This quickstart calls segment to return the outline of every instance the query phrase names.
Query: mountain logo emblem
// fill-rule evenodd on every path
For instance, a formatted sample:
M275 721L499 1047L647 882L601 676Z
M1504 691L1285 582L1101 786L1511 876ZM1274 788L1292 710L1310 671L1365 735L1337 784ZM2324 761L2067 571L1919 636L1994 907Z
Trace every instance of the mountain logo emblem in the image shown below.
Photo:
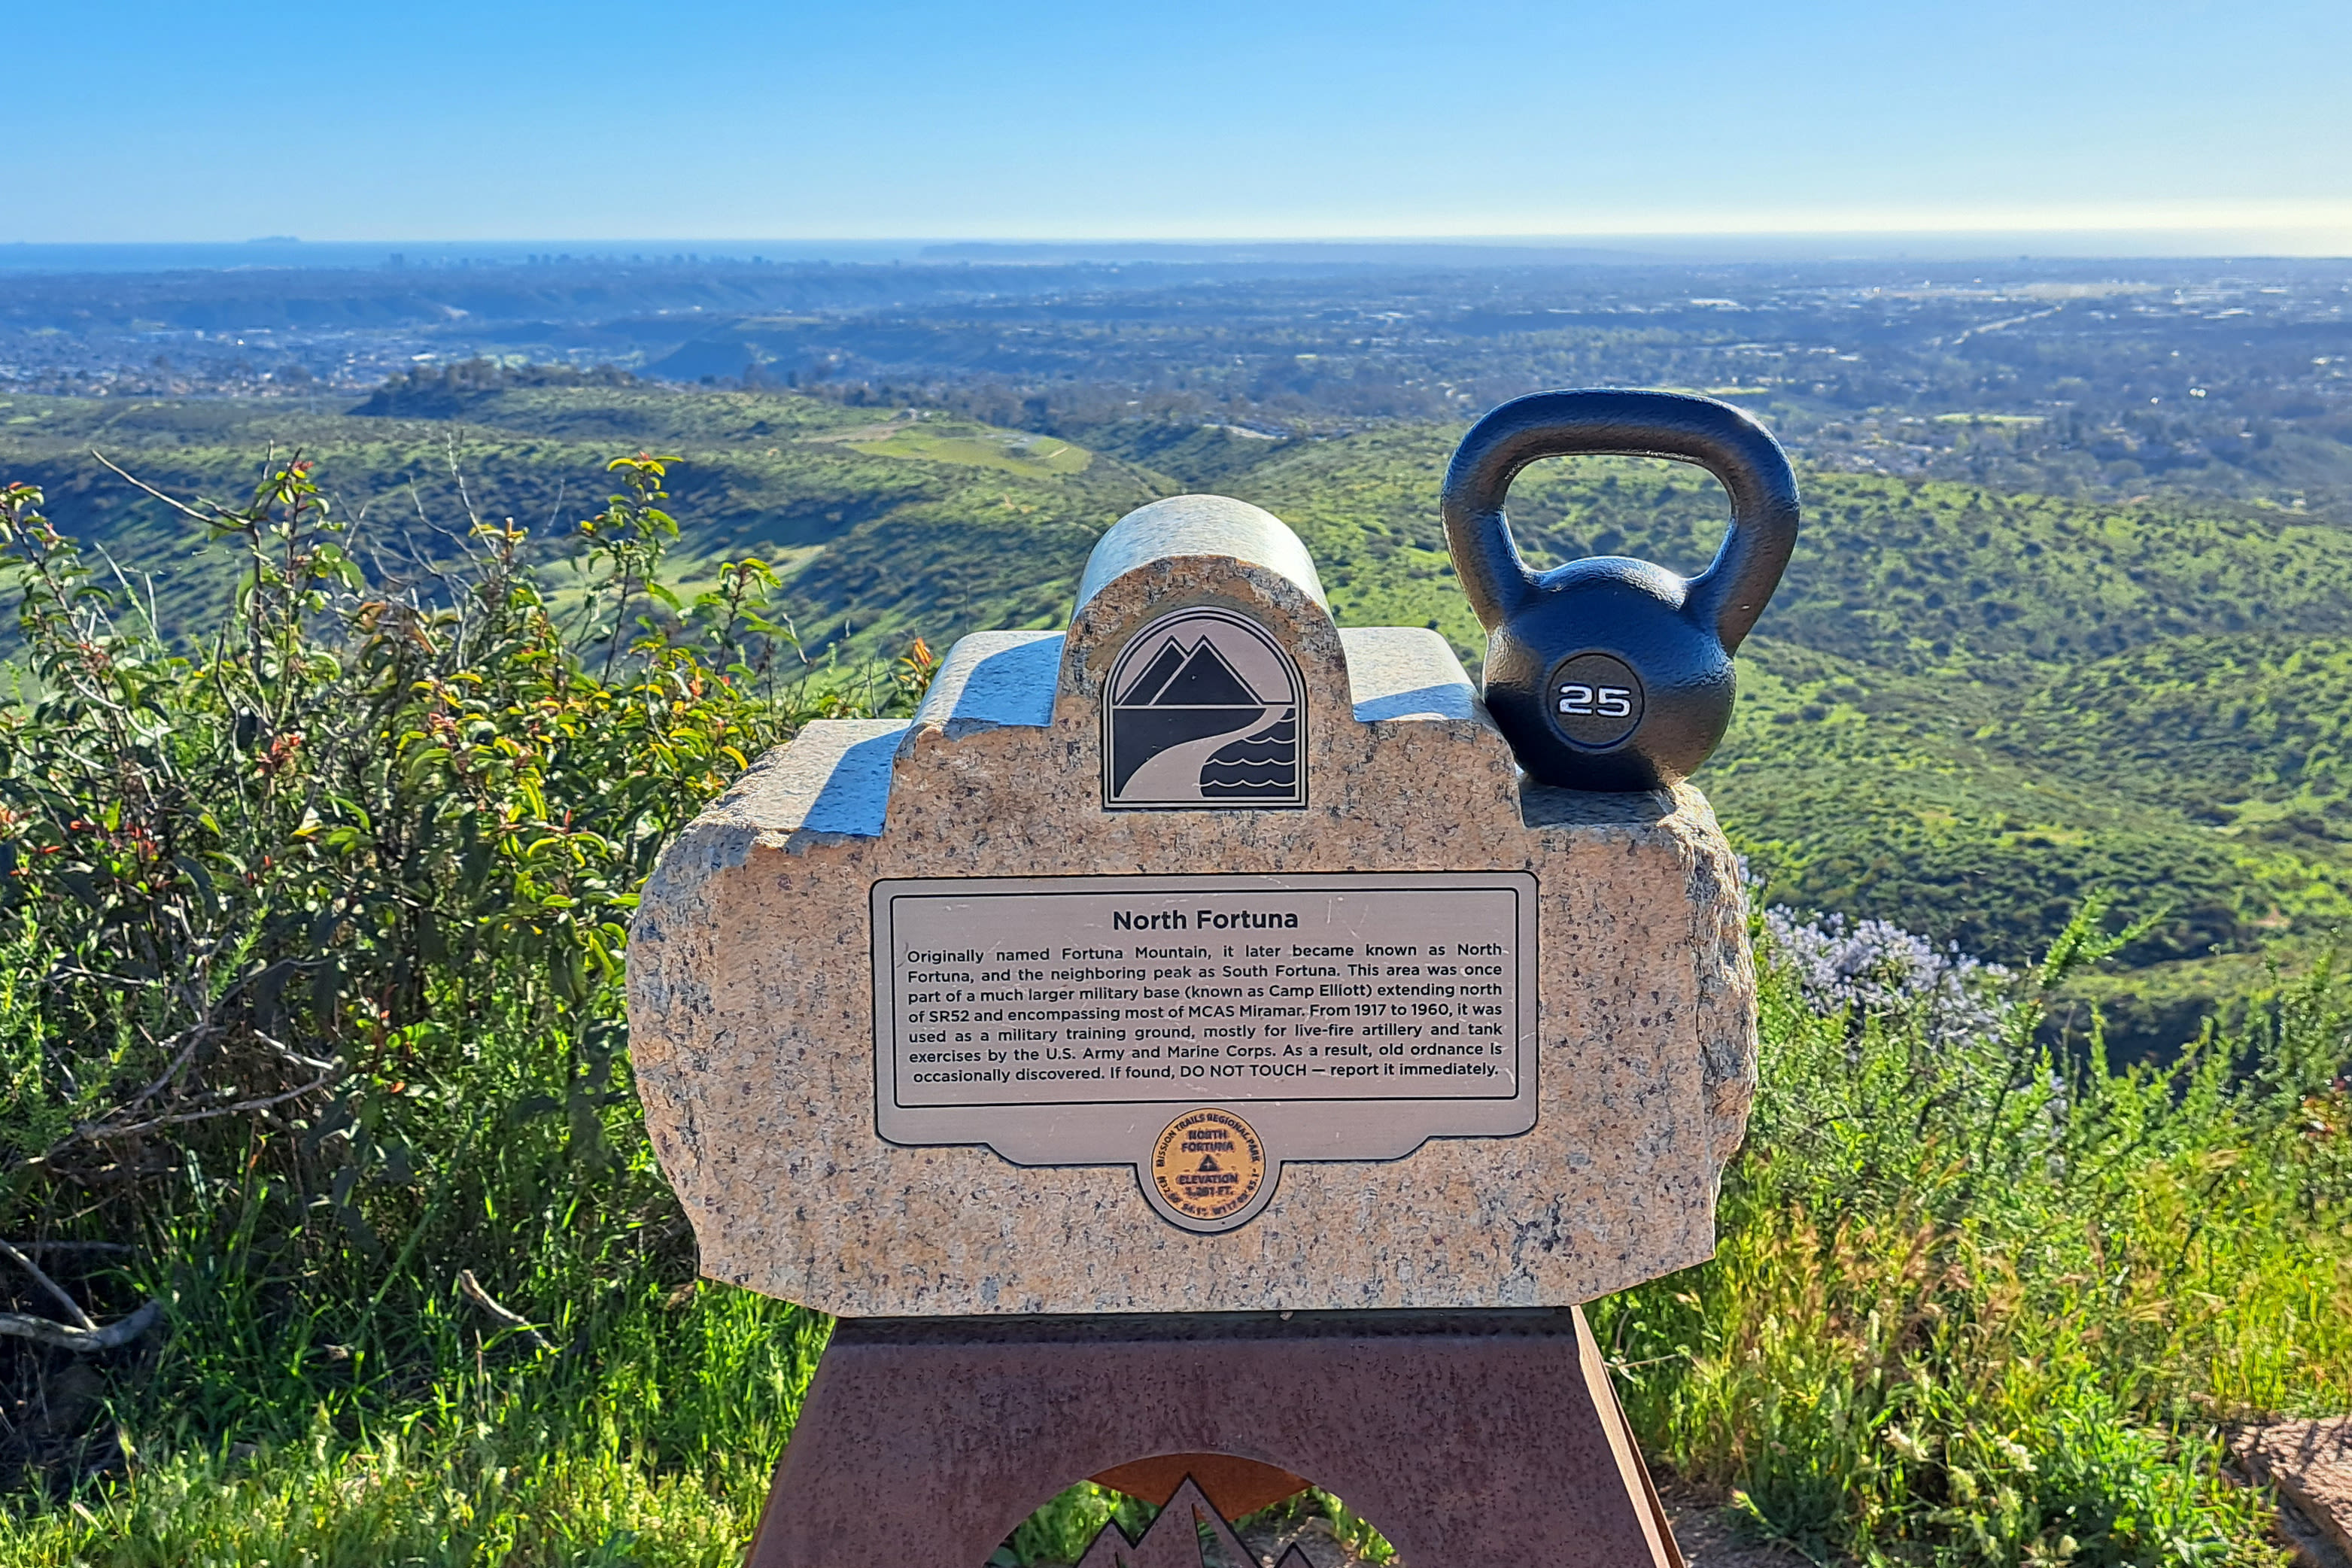
M1113 666L1106 686L1103 796L1106 809L1300 808L1306 805L1303 691L1298 669L1280 643L1258 624L1233 612L1203 606L1182 610L1152 622L1129 638Z

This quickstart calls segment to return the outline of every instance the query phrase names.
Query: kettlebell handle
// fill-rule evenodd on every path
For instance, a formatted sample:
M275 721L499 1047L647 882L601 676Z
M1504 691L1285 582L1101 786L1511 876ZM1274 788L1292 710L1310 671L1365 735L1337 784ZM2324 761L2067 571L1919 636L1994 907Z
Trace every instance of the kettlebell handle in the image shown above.
M1799 500L1791 467L1777 441L1744 410L1713 399L1680 394L1623 390L1546 391L1519 397L1494 408L1466 434L1451 460L1441 497L1447 542L1460 580L1484 627L1492 632L1538 591L1538 577L1525 564L1510 531L1503 505L1512 481L1525 467L1541 458L1572 455L1649 456L1685 461L1704 467L1724 485L1732 500L1732 519L1714 561L1702 574L1686 580L1685 613L1717 637L1727 651L1736 648L1762 613L1790 559L1799 529Z

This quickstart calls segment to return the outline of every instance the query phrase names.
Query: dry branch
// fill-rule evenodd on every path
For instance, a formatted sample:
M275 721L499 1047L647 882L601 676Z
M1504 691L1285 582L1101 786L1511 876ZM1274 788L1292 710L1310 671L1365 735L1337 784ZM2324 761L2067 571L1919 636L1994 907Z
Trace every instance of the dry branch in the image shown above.
M138 1249L128 1244L102 1241L80 1240L39 1240L13 1245L26 1255L37 1258L51 1253L88 1253L127 1256L134 1254Z
M161 1319L163 1303L152 1300L127 1317L102 1329L83 1329L27 1314L0 1311L0 1335L26 1338L51 1347L83 1353L117 1349L140 1338Z
M164 1127L184 1125L226 1116L266 1110L326 1088L341 1077L342 1068L338 1065L310 1082L273 1095L247 1099L234 1103L166 1115L131 1124L112 1127L94 1123L83 1125L43 1157L52 1157L77 1142L101 1142L146 1133Z
M0 1240L0 1253L16 1263L66 1310L72 1326L85 1332L96 1332L96 1325L76 1301L26 1254L9 1243Z
M470 1269L462 1269L457 1280L460 1292L504 1328L522 1332L541 1350L551 1351L554 1348L533 1324L499 1302L487 1292Z

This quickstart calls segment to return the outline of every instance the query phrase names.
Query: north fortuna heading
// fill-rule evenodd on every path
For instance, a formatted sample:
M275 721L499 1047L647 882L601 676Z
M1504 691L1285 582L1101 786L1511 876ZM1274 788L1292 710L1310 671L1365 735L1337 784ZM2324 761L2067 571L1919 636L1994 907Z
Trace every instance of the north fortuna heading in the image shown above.
M1299 921L1297 913L1244 910L1221 910L1201 908L1188 915L1183 910L1171 909L1150 912L1123 910L1113 911L1114 929L1126 931L1298 929Z

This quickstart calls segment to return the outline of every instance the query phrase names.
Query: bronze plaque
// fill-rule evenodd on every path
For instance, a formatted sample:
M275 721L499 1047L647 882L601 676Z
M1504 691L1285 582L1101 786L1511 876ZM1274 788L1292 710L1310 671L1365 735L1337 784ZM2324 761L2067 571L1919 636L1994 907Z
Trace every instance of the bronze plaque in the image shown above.
M898 1144L984 1144L1017 1164L1131 1164L1145 1199L1170 1222L1204 1233L1234 1229L1264 1209L1286 1161L1385 1161L1403 1157L1430 1137L1503 1137L1535 1125L1537 1073L1536 879L1524 872L942 879L877 881L872 894L877 1131Z

